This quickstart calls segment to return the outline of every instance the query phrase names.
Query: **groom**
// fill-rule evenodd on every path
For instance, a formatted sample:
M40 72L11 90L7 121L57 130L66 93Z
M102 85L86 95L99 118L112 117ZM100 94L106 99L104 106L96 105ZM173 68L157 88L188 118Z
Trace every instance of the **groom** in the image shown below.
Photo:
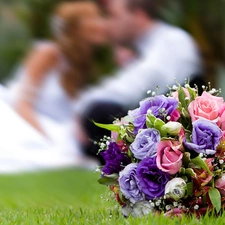
M203 71L199 53L194 41L186 32L178 28L165 23L158 19L158 14L159 6L157 0L105 0L104 5L107 12L109 25L108 26L108 31L113 44L131 46L137 53L138 57L130 64L119 71L113 76L106 79L97 86L87 89L81 94L77 104L77 110L90 141L85 147L85 151L91 154L96 154L98 147L93 144L92 140L98 140L104 135L110 135L105 131L95 126L91 120L101 123L111 123L115 117L120 117L125 115L128 109L136 107L141 99L146 96L148 90L155 91L156 87L159 87L158 94L164 94L168 92L168 87L174 84L174 77L181 85L187 77L194 83L201 84Z

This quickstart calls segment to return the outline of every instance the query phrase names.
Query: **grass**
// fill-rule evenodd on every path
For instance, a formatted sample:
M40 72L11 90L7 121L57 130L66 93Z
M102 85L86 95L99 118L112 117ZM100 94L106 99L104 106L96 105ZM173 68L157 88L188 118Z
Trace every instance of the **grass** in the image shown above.
M159 224L174 225L183 224L194 225L198 223L199 225L211 224L218 225L225 224L225 215L220 218L212 218L206 217L199 220L192 218L184 218L181 220L177 218L172 219L161 216L150 216L147 218L140 218L136 219L132 218L125 219L121 216L115 201L107 201L108 197L108 189L98 184L97 181L99 175L92 172L72 169L57 171L49 171L38 173L34 173L15 175L0 175L0 225L31 225L35 224L48 225L95 225L114 225L136 225Z

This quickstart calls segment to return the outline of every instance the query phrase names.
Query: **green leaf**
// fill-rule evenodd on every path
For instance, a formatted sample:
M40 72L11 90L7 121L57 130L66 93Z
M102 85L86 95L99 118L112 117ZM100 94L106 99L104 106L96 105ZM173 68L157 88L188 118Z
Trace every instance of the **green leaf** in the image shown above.
M154 124L154 128L158 130L160 133L161 137L166 136L167 135L167 131L165 130L163 126L166 124L161 120L160 119L156 119Z
M120 125L110 124L104 124L98 123L94 121L93 122L94 124L99 127L107 130L112 131L119 132L120 128Z
M191 101L192 103L193 99L194 101L197 96L196 92L193 88L189 87L187 88L190 95L190 103Z
M111 186L112 185L117 185L118 183L118 176L119 178L118 174L114 174L110 175L105 175L105 176L100 178L98 181L100 184L105 185Z
M190 157L190 153L189 152L185 152L183 155L183 160L182 158L183 164L186 168L187 166L188 168L188 166L191 161Z
M199 156L191 160L191 162L200 167L204 169L211 175L213 175L213 173L212 173L207 165L203 159Z
M188 105L186 99L187 96L186 95L182 87L180 86L178 90L178 94L179 102L181 103L182 107L182 108L187 109Z
M164 123L161 119L155 117L154 115L150 114L149 113L146 117L146 126L149 128L153 128L157 129L160 133L161 137L166 136L167 134L167 133L163 126L165 125L165 121Z
M153 128L154 126L154 122L155 124L156 117L151 114L147 114L146 119L146 126L149 128Z
M122 126L121 125L120 129L118 133L119 135L119 139L121 139L125 141L126 143L127 141L131 143L134 141L135 137L135 135L133 133L133 126L130 125L126 127Z
M185 174L192 177L197 177L196 174L193 169L189 168L188 167L185 171Z
M181 109L181 113L185 118L189 118L190 116L190 115L187 109L183 108Z
M183 167L181 167L179 171L181 174L185 175L185 168Z
M160 131L162 130L162 126L166 124L161 120L157 118L154 123L154 128Z
M209 196L212 204L215 209L218 214L221 208L221 196L219 191L215 188L211 187L209 190Z
M186 186L187 194L188 196L192 196L193 194L193 184L194 183L190 182L189 183L188 182Z

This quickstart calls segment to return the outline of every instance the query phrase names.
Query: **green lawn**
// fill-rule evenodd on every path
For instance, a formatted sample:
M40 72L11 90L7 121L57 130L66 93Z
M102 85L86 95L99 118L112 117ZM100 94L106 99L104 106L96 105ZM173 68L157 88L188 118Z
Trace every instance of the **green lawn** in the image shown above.
M121 216L116 204L114 201L108 201L110 198L106 187L97 184L98 174L91 172L79 170L68 169L68 170L24 174L18 175L0 175L0 225L9 225L13 224L18 225L25 225L40 224L45 225L72 224L99 225L97 224L136 225L159 224L172 225L183 224L194 225L198 223L203 225L214 224L225 224L225 217L217 218L207 218L199 220L185 218L182 220L165 218L162 216L151 216L148 218L135 219L133 218L125 219Z

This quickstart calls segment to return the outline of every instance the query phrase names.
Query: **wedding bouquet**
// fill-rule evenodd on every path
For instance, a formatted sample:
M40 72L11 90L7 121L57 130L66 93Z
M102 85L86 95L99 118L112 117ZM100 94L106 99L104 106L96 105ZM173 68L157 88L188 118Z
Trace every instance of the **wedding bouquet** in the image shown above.
M100 168L101 176L99 183L109 186L119 204L122 206L122 214L126 217L130 215L137 216L146 215L150 213L162 213L166 215L174 215L181 216L184 214L190 215L194 214L199 217L207 212L219 215L225 207L225 105L224 99L216 95L220 92L203 86L204 91L202 95L198 96L197 88L192 88L187 84L183 87L177 84L170 88L170 92L167 96L154 94L140 102L140 107L134 110L128 112L128 115L120 120L116 120L113 124L109 125L97 124L98 126L112 131L111 137L104 137L100 143L100 155L105 159L105 165Z

